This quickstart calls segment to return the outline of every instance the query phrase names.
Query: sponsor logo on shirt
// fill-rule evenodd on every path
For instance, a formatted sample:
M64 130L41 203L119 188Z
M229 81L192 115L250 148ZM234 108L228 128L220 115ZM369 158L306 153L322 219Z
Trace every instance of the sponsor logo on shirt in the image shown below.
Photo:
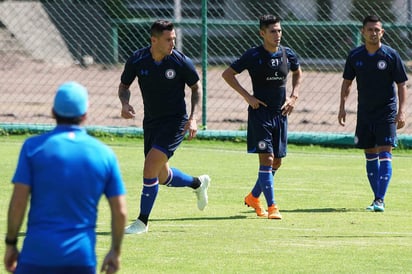
M284 77L283 76L279 76L277 71L276 73L275 71L275 75L273 76L269 76L265 79L268 81L283 81L284 79Z

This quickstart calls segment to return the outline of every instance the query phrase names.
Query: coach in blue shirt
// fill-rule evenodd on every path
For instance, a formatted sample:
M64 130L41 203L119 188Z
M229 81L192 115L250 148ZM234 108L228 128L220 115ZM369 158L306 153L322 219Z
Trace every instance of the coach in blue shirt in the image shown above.
M385 208L384 198L392 175L392 147L396 147L397 139L396 130L405 126L406 81L408 80L405 67L397 51L386 45L381 43L384 32L380 18L372 14L364 19L361 31L365 43L351 51L347 58L343 74L343 80L341 88L340 105L338 117L339 123L344 127L346 120L345 104L348 98L354 78L356 78L358 97L357 122L355 136L355 143L358 148L364 149L366 160L366 167L368 179L374 194L374 199L371 205L366 210L382 212ZM396 83L398 95L396 95L394 83Z
M88 94L86 88L75 82L66 82L59 87L55 96L52 112L58 124L51 132L28 138L24 143L21 150L16 171L12 180L14 188L9 207L7 232L5 242L7 247L4 261L7 270L16 274L25 273L36 274L61 273L96 274L96 255L95 251L96 237L95 232L99 199L104 195L108 200L111 211L112 240L111 247L102 264L102 271L106 273L115 273L119 268L120 251L126 217L125 189L115 154L104 144L87 134L84 128L80 126L85 120L88 107ZM24 242L20 255L16 245L19 233L29 201L30 205Z

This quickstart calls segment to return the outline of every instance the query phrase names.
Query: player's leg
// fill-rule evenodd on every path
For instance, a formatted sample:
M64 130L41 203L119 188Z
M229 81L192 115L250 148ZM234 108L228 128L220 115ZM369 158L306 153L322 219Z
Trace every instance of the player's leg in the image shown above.
M171 187L189 187L193 189L197 197L197 204L199 209L203 210L206 206L208 202L208 198L207 191L211 180L208 175L203 175L196 177L190 175L175 167L170 167L166 164L162 169L159 175L159 183ZM156 147L160 147L168 157L170 159L182 142L184 138L183 132L187 119L180 119L169 119L162 124L161 132L162 132L156 140Z
M378 187L376 195L378 199L380 199L384 200L389 183L392 176L392 148L390 147L379 147L379 161L380 165L379 172L379 187Z
M248 115L247 143L247 149L248 153L260 153L261 148L266 149L266 142L261 140L264 140L266 135L270 134L267 129L265 129L263 124L266 119L265 115L261 111L255 110L249 110ZM258 175L257 179L251 191L244 199L244 204L255 209L256 214L260 217L266 217L267 213L261 204L259 197L262 192L262 190ZM269 140L266 136L267 141Z
M126 226L125 233L128 234L137 234L144 233L148 231L148 222L150 214L152 210L158 193L159 181L159 175L161 171L167 163L168 157L160 150L155 148L151 148L147 154L145 158L143 173L143 186L141 194L140 207L140 213L136 221L127 227Z
M377 198L374 207L374 211L384 211L385 207L384 199L392 176L392 147L396 146L397 139L396 134L396 123L390 123L388 124L381 124L377 125L376 132L376 140L378 146L379 156L379 182L376 194Z
M267 203L268 208L275 204L276 203L274 197L274 184L272 172L273 157L273 153L259 153L259 165L258 180Z
M203 210L207 206L208 202L208 198L207 191L211 180L208 175L203 175L196 177L189 175L174 167L170 168L166 167L166 173L167 175L164 180L161 184L165 185L169 187L189 187L193 189L197 197L197 203L199 210Z
M379 159L378 150L376 147L376 141L375 136L373 131L374 125L364 122L358 118L355 133L355 145L356 147L364 150L365 160L365 165L367 177L371 188L373 192L373 200L371 204L365 208L369 211L374 211L374 206L376 198L376 193L378 188L379 180Z
M287 116L279 115L274 117L272 121L274 125L272 130L271 149L272 147L273 157L271 166L272 168L272 178L273 204L271 205L268 204L268 217L272 219L280 219L282 218L277 204L275 198L275 175L276 171L280 168L282 162L282 158L286 156L287 152L287 131L288 123Z

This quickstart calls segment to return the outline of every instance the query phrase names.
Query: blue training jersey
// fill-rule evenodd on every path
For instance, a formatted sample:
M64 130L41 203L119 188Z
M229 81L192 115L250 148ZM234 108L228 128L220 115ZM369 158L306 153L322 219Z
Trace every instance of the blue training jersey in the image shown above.
M125 194L125 189L116 157L112 150L96 139L87 134L85 130L78 126L60 125L50 132L37 136L31 137L24 142L20 154L17 167L12 182L25 184L31 187L31 195L26 234L23 247L19 258L20 262L44 266L96 266L95 244L96 240L95 232L98 204L102 194L108 198Z
M230 66L238 73L240 73L244 70L248 70L252 82L253 94L256 98L266 103L270 109L275 111L277 113L281 113L281 108L286 99L286 78L289 70L296 71L299 67L298 59L294 51L289 48L280 46L278 52L272 53L268 52L262 45L257 47L254 47L245 52L241 57L233 62ZM287 59L287 60L283 60L283 49ZM285 61L288 63L282 63Z
M378 120L394 122L397 112L397 97L394 83L402 83L408 80L405 67L397 51L386 45L382 44L378 51L371 55L367 51L364 45L357 47L350 52L347 58L343 74L343 79L352 80L356 77L358 93L358 116L364 119L373 120Z
M124 70L121 76L121 82L130 86L137 76L144 104L144 113L146 121L174 115L181 116L186 114L185 93L185 85L191 86L195 84L199 81L199 77L192 60L177 50L173 50L171 55L166 56L161 62L155 62L150 51L150 47L146 47L135 52L127 61L125 65Z

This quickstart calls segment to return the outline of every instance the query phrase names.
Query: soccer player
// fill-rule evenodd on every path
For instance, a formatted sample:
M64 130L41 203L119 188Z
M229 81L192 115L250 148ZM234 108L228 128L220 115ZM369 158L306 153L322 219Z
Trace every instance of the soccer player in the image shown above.
M7 232L5 240L6 248L4 263L7 271L17 274L26 273L40 274L65 273L92 274L96 273L96 256L95 251L97 210L100 198L103 194L108 200L111 212L111 247L103 262L101 271L105 273L116 273L120 265L120 253L126 219L125 189L116 157L112 150L102 143L89 135L81 125L85 120L88 107L88 94L86 88L75 82L66 82L59 87L55 96L52 113L58 125L51 132L28 138L23 144L13 179L14 187L8 211ZM28 203L30 204L24 242L20 254L17 246L18 237Z
M356 78L358 97L357 122L355 136L355 146L365 151L367 176L374 195L374 199L371 205L365 208L369 211L383 212L385 208L384 198L392 175L392 147L396 147L397 141L396 130L404 127L405 123L406 84L407 78L405 67L397 51L381 42L384 32L380 18L375 15L364 17L361 33L364 39L364 44L351 50L347 58L343 74L343 81L341 87L340 104L338 118L340 125L344 126L346 121L345 103L348 98L354 77ZM397 87L397 96L395 89L394 82Z
M251 48L235 61L223 72L222 76L229 85L242 96L249 105L248 110L247 146L248 153L258 153L259 165L258 178L252 190L244 199L245 204L255 209L256 214L261 217L267 217L271 219L282 219L279 208L275 200L274 183L274 175L281 165L282 158L286 156L287 148L287 117L292 111L298 98L298 92L302 74L296 54L289 48L280 45L282 34L282 30L279 18L272 15L264 15L259 18L260 24L259 33L263 40L263 45ZM237 81L236 75L247 69L252 80L253 95ZM286 96L286 82L288 71L292 70L292 90L290 96ZM259 197L263 191L268 207L268 213L260 203Z
M148 220L158 192L158 185L162 184L171 187L189 187L193 189L197 197L197 205L200 210L204 209L208 202L207 192L210 181L209 175L202 175L198 177L192 177L176 168L170 168L168 162L188 131L188 140L194 138L197 132L196 113L200 97L199 78L192 61L182 53L174 49L176 36L173 22L162 20L158 20L152 24L150 31L151 37L151 45L136 51L130 56L125 65L118 91L118 95L122 104L121 117L128 119L135 118L135 111L129 102L131 94L129 88L137 76L143 100L144 108L143 128L144 132L144 149L145 159L143 173L143 186L140 204L140 213L137 219L125 229L125 234L140 234L148 231ZM189 116L187 115L185 99L185 84L191 88L191 110Z

